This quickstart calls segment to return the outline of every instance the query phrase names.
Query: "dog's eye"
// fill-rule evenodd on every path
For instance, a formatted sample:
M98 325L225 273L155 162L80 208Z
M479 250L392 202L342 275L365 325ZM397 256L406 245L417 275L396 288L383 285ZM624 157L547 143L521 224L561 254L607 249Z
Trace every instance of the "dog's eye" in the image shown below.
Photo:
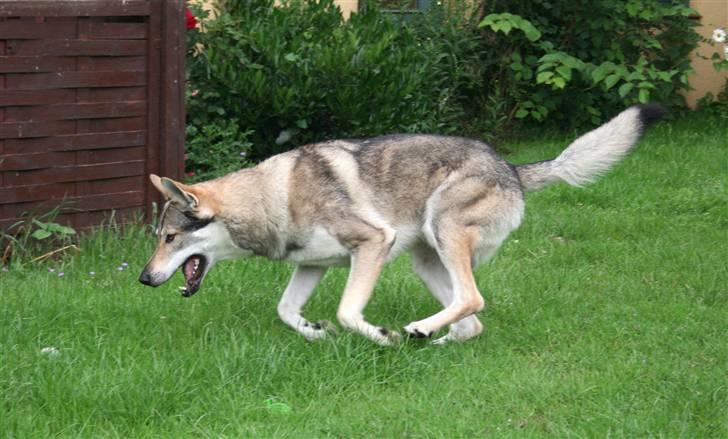
M165 242L168 243L169 243L173 242L176 236L175 234L167 234L165 238Z

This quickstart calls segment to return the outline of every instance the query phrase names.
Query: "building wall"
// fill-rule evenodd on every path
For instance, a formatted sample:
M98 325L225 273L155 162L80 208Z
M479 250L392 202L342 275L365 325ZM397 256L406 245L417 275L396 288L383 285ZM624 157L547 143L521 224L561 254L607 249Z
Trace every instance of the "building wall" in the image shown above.
M690 107L695 107L699 99L709 92L715 95L722 90L728 77L728 71L716 72L710 60L701 59L698 55L710 57L716 51L725 57L722 45L716 44L712 46L706 43L702 43L691 56L693 68L695 72L690 78L690 85L695 89L686 93L686 98ZM696 10L700 15L701 26L697 30L704 37L710 39L714 29L721 27L728 30L728 0L691 0L690 7Z

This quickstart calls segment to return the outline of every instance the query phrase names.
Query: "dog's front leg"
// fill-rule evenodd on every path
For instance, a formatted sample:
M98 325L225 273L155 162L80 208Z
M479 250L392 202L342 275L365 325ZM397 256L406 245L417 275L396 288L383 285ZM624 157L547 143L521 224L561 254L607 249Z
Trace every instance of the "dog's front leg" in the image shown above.
M346 328L359 333L382 345L391 345L399 339L399 334L382 327L375 326L365 321L363 314L364 309L373 291L377 279L383 267L385 259L390 247L390 243L380 244L369 243L360 247L351 255L351 269L337 314L338 321Z
M314 323L309 321L302 316L301 311L311 296L314 290L327 270L327 267L301 266L299 264L295 270L289 283L282 296L277 308L280 318L286 323L308 339L313 340L323 338L326 334L326 330L330 323L322 321Z

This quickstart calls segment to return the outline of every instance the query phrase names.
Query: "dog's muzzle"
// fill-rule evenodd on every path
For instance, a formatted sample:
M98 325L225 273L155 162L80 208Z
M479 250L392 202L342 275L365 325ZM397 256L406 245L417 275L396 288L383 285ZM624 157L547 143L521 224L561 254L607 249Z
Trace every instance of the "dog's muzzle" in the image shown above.
M143 284L149 286L156 287L159 285L154 283L151 276L147 270L145 270L147 269L143 270L139 278L139 282Z

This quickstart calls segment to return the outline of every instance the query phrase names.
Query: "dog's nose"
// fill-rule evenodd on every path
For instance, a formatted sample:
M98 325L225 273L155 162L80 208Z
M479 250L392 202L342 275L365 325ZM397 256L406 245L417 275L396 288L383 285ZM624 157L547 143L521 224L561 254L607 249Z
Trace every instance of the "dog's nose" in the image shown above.
M150 275L148 271L144 270L141 274L138 281L145 285L152 286L152 280Z

